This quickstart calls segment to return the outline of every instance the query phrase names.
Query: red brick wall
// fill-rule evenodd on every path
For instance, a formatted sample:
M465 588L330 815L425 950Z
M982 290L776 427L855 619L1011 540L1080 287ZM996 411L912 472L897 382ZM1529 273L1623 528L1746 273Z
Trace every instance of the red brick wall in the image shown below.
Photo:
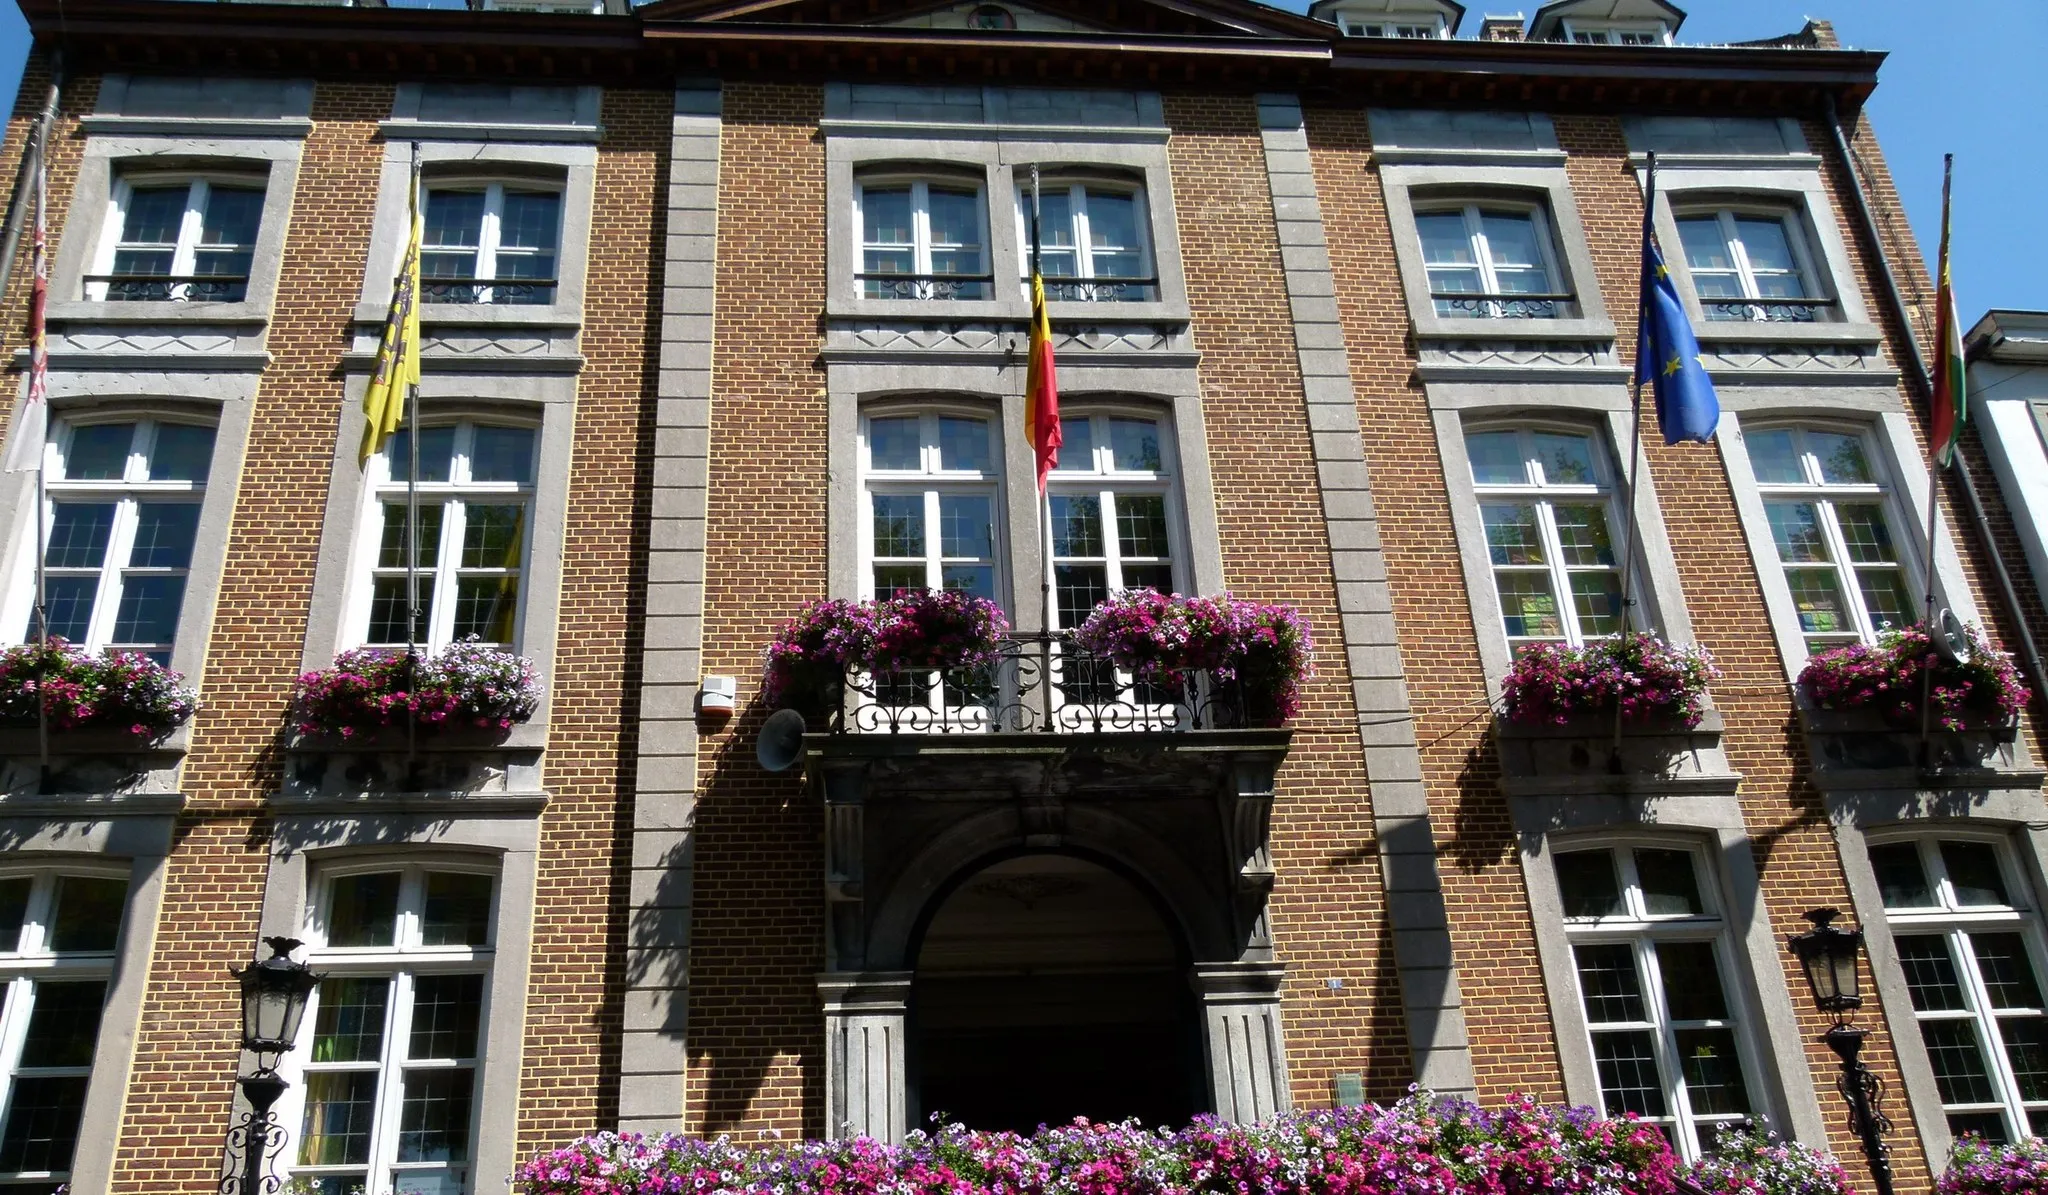
M1317 679L1307 687L1289 755L1279 774L1271 831L1277 882L1269 905L1276 952L1287 964L1283 1017L1295 1100L1302 1105L1328 1105L1335 1072L1363 1072L1375 1098L1398 1097L1412 1079L1396 978L1382 914L1384 904L1370 800L1337 612L1331 561L1256 109L1250 98L1168 95L1165 110L1182 256L1201 364L1200 381L1226 584L1238 596L1292 604L1308 618L1320 647Z

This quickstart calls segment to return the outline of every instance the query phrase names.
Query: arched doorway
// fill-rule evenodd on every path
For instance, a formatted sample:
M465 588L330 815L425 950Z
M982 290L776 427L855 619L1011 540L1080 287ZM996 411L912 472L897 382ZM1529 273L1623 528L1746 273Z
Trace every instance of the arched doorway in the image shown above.
M910 1006L910 1068L917 1119L939 1112L970 1127L1028 1132L1040 1124L1139 1117L1149 1124L1181 1124L1203 1107L1196 1003L1189 984L1187 956L1178 936L1140 887L1101 864L1065 855L1031 854L990 865L955 887L931 917L917 956Z

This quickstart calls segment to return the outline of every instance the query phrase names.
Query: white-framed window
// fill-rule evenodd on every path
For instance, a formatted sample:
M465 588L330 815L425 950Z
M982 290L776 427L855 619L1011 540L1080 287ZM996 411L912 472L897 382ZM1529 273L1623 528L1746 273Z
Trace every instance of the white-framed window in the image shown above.
M420 436L416 554L421 620L416 631L418 643L432 649L473 636L490 645L517 651L525 569L530 543L538 429L531 426L464 420L452 424L426 425ZM362 569L351 614L349 639L366 645L392 647L407 644L407 477L410 431L402 430L387 441L384 452L370 462L361 546Z
M289 1174L319 1195L389 1192L458 1195L471 1191L481 1048L490 1011L487 998L496 934L497 876L491 867L451 862L396 864L384 861L331 869L318 875L309 912L306 959L324 977L308 1007L297 1049L286 1058L298 1067L302 1106Z
M1114 409L1065 415L1061 421L1063 442L1057 468L1048 475L1047 494L1053 592L1053 631L1078 627L1102 600L1123 590L1145 588L1173 594L1181 584L1180 515L1172 434L1163 416Z
M1767 425L1744 428L1744 439L1775 547L1809 652L1860 640L1870 643L1885 625L1902 626L1916 622L1906 557L1894 532L1892 495L1880 472L1867 432L1847 426Z
M2048 1004L2043 985L2048 966L2037 908L2006 839L1945 832L1871 844L1869 852L1904 976L1950 1129L1954 1134L1977 1133L1997 1142L2048 1134Z
M1574 645L1620 633L1625 618L1616 548L1611 531L1614 508L1609 458L1592 433L1567 427L1481 425L1465 430L1465 445L1505 631L1511 649L1533 642L1560 641Z
M558 280L558 258L562 219L562 190L539 182L434 182L426 186L421 268L425 301L432 303L547 305L554 301Z
M1662 22L1595 22L1566 19L1561 23L1568 41L1580 44L1624 45L1668 45L1671 41L1670 29Z
M855 188L856 220L861 239L856 275L862 297L870 299L983 300L992 298L994 278L989 265L987 207L983 185L968 179L873 177L863 178Z
M1142 302L1158 298L1158 280L1152 273L1153 260L1146 195L1141 186L1104 181L1041 180L1039 204L1040 267L1050 301ZM1018 210L1019 242L1025 255L1025 271L1028 282L1032 196L1028 178L1020 182Z
M126 903L128 883L126 872L8 868L0 871L0 1040L0 1189L23 1194L53 1190L65 1184L79 1143L82 1115Z
M238 302L245 300L265 195L264 179L238 175L177 176L134 174L117 179L109 205L106 228L93 273L85 277L86 297L94 301L183 301Z
M1448 318L1559 318L1571 315L1572 297L1562 280L1547 218L1541 206L1490 201L1449 206L1418 206L1414 218L1422 249L1430 293L1437 315Z
M1699 849L1668 841L1612 843L1558 851L1554 861L1578 991L1590 1037L1602 1104L1607 1114L1633 1113L1660 1127L1683 1157L1693 1160L1712 1148L1716 1126L1739 1122L1757 1111L1750 1078L1757 1073L1752 1047L1744 1032L1737 967L1709 866Z
M1339 15L1338 22L1344 35L1350 37L1379 37L1409 39L1437 39L1445 36L1442 18L1419 19L1415 18L1370 20L1348 15Z
M46 450L45 591L50 634L93 650L109 648L141 652L163 664L169 661L182 608L215 439L213 426L152 419L58 422ZM22 642L37 634L31 596L18 604L27 616L13 631ZM24 569L16 584L33 587L33 568Z
M1811 322L1824 317L1831 300L1821 297L1811 256L1795 215L1782 211L1722 209L1679 213L1675 218L1696 292L1706 318L1713 321Z
M1000 601L1003 549L1000 509L1000 439L994 418L970 410L897 408L871 412L862 419L862 452L867 516L862 525L863 595L886 599L906 591L924 589L961 591Z

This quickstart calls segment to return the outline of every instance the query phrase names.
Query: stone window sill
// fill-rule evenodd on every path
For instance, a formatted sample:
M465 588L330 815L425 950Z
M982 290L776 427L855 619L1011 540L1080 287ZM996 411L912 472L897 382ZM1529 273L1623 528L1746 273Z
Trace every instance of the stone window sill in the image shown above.
M1720 747L1725 724L1717 711L1708 709L1698 726L1688 727L1676 719L1623 724L1617 756L1612 715L1582 715L1562 724L1529 724L1497 717L1495 739L1502 769L1502 788L1511 795L1558 796L1598 793L1634 795L1669 795L1695 793L1731 793L1741 777L1731 770Z

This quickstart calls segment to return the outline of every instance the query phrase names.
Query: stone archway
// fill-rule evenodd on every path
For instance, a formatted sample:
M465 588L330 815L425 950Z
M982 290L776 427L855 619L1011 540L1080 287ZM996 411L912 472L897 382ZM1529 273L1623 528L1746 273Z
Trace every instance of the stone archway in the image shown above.
M974 872L942 898L922 934L911 985L907 1065L916 1120L938 1111L973 1128L1031 1130L1039 1123L1140 1118L1149 1124L1179 1124L1206 1107L1198 1003L1189 983L1188 950L1144 890L1108 867L1068 854L1035 853L1010 858Z

